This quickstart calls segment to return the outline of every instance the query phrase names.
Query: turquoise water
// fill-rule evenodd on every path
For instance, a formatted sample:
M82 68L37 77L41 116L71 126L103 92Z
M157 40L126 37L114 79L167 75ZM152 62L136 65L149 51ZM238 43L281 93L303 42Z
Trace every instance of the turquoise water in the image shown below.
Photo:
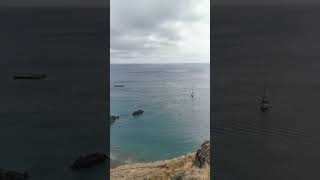
M131 161L135 162L152 161L172 158L190 152L195 151L204 140L210 138L210 64L204 64L135 64L112 64L111 69L111 114L116 115L120 115L120 120L113 124L111 128L111 157L121 161ZM142 108L145 112L141 117L132 117L131 112ZM114 87L115 83L125 85L125 87ZM193 98L189 97L193 89L196 96Z

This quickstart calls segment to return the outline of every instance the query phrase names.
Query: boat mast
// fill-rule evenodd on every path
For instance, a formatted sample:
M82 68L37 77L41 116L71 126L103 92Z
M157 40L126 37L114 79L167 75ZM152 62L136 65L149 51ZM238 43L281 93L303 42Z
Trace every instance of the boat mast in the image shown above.
M192 91L191 95L192 99L194 96L194 92L192 87Z
M266 92L266 81L264 81L264 91L263 95L264 93L263 97L266 98L267 97Z

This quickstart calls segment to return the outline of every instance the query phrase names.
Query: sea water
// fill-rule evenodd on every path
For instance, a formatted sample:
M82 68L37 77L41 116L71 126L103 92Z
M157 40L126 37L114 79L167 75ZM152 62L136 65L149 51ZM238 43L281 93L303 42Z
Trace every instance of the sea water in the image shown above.
M173 158L187 153L196 151L203 141L210 137L210 71L210 64L111 64L111 97L111 114L120 116L120 119L111 126L110 139L111 137L111 156L118 160L128 162L139 162L160 160ZM143 115L136 117L131 116L132 112L140 109L145 111ZM193 99L191 96L192 90L195 95ZM113 87L120 84L125 87Z
M212 44L214 59L213 65L214 79L214 93L213 134L215 144L214 148L216 168L216 179L223 180L257 180L319 179L318 166L320 158L319 154L320 148L319 141L320 137L319 129L320 71L319 51L320 31L318 20L320 16L319 6L215 6L213 13L213 33L214 40ZM268 113L259 112L257 98L262 96L265 80L267 85L267 94L271 100L272 108Z
M31 180L70 180L107 179L107 166L101 166L79 172L75 172L70 169L71 163L82 154L92 153L97 151L108 153L107 120L105 109L105 98L106 71L104 65L106 65L105 57L106 31L105 27L106 21L106 8L64 7L0 7L1 30L0 37L0 80L1 84L0 93L0 169L5 169L19 171L28 171ZM47 75L47 79L41 80L13 80L13 75L17 73L43 73Z

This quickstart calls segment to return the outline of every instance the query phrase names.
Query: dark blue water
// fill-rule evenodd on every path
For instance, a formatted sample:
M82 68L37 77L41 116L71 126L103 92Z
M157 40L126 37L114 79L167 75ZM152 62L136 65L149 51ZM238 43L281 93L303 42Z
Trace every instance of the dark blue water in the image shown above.
M210 69L209 64L115 64L111 64L111 113L115 115L120 115L120 119L111 126L111 156L117 160L129 162L152 161L173 158L196 150L202 142L210 137L209 129L210 125ZM143 116L135 118L131 116L132 112L142 108L145 112ZM122 84L126 86L121 88L112 86L116 84ZM191 98L192 87L195 94L195 98Z
M213 133L215 141L216 180L290 180L319 179L318 166L320 159L319 109L320 93L320 63L319 59L320 25L318 21L320 15L319 6L290 6L274 7L270 6L260 7L233 6L226 7L218 6L213 9L214 29L213 55L215 58L214 65L214 114ZM264 79L268 82L268 91L272 104L272 110L268 113L262 113L257 110L256 96L262 96Z
M0 80L1 84L0 93L0 168L20 171L25 170L29 172L31 180L71 180L106 179L107 173L107 165L102 166L81 172L71 172L69 167L73 160L83 153L91 153L97 151L108 153L107 142L107 127L105 95L106 79L107 74L105 64L105 48L106 44L105 35L105 9L94 8L90 9L78 8L14 8L2 7L0 11L0 20L1 24L0 35ZM12 77L14 73L46 73L48 78L44 80L27 81L21 80L14 81Z

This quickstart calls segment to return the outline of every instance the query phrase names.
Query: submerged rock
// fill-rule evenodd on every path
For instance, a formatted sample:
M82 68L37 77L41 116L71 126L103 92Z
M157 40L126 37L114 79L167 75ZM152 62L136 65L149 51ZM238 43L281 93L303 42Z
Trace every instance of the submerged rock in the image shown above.
M120 117L121 116L117 116L111 115L110 118L110 125L112 125L115 121L116 123L116 119L117 121Z
M143 114L145 112L142 110L139 110L135 111L131 114L134 116L138 116Z
M0 170L0 180L24 180L29 178L29 175L27 171L26 173L26 171L22 173L20 172L12 171L4 170Z
M85 168L90 168L103 163L106 161L107 157L107 155L103 153L99 153L98 152L88 155L82 155L77 159L75 161L71 166L72 169L75 170L79 170Z
M206 140L201 146L200 149L198 149L196 154L194 164L199 168L205 167L206 163L208 165L210 165L210 141Z
M126 87L123 85L114 85L114 87Z

